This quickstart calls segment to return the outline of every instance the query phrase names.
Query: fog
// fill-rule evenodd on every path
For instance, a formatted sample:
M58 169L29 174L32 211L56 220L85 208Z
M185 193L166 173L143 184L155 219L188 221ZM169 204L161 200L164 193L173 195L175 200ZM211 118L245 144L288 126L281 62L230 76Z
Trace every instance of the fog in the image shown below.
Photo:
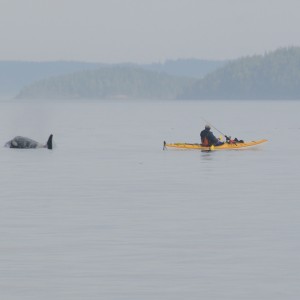
M1 0L0 18L1 22L0 31L1 41L0 60L27 60L32 61L55 60L74 60L113 63L124 62L148 63L180 58L229 59L245 55L260 54L280 47L300 45L299 28L300 24L299 15L300 2L296 0L281 1L257 0L251 1L225 0L91 0L84 1L78 0L26 0Z

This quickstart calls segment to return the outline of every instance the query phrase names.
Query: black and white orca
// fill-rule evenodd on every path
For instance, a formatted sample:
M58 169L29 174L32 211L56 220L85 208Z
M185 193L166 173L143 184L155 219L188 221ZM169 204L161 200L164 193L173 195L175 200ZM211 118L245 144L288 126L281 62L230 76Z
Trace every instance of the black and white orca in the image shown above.
M48 139L48 140L46 144L42 144L26 137L18 136L9 141L5 144L5 147L21 149L27 149L42 148L53 149L52 141L53 137L53 135L51 134Z

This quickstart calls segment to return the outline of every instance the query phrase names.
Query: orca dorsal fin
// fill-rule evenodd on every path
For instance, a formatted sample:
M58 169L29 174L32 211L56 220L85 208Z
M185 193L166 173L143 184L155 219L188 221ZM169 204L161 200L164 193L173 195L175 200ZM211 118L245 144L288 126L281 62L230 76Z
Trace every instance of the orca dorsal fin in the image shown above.
M49 150L53 149L52 141L53 137L53 134L51 134L48 139L47 144L46 144L48 149L51 149Z

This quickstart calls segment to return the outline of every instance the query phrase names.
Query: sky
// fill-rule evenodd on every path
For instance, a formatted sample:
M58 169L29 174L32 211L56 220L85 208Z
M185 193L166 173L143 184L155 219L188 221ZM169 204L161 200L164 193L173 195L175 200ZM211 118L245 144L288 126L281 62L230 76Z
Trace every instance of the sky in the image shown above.
M300 46L300 0L133 0L0 0L0 60L45 61L55 61L60 60L111 63L131 62L138 63L164 62L169 59L189 58L208 59L231 59L248 55L261 54L281 47Z

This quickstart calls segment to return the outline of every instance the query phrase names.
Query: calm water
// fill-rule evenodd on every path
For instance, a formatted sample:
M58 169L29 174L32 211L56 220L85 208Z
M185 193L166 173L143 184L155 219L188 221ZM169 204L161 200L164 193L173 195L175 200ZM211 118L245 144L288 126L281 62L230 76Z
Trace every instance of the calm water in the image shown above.
M300 196L299 176L300 172L300 102L189 102L140 102L40 103L0 103L0 143L4 143L16 135L23 135L45 143L50 133L54 133L55 149L19 150L0 148L1 204L0 215L0 288L1 300L54 300L124 299L128 300L153 299L187 300L200 299L232 300L249 299L300 299L300 293ZM201 117L206 118L226 134L246 140L267 138L270 142L249 150L203 153L198 151L162 150L163 140L170 142L198 142L200 132L205 124Z

